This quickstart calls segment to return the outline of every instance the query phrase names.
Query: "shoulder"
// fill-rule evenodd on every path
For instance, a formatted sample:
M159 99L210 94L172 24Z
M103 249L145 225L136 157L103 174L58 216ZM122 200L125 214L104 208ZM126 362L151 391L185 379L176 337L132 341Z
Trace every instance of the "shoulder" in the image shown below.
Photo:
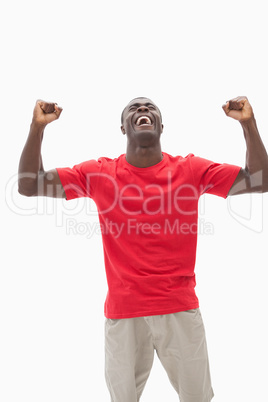
M97 159L91 159L83 162L77 165L76 164L76 168L80 170L84 173L95 171L108 170L108 171L113 169L119 162L123 155L118 156L120 157L114 158L104 157L100 157Z
M178 169L182 170L185 174L186 172L190 172L195 175L201 174L212 166L215 166L215 163L199 156L194 155L193 153L190 153L185 156L173 156L168 154L164 154L167 160L167 166L168 166L173 169Z
M194 154L190 153L188 155L184 156L176 155L174 156L168 153L164 152L162 152L168 163L171 165L173 164L173 165L189 163L195 156Z

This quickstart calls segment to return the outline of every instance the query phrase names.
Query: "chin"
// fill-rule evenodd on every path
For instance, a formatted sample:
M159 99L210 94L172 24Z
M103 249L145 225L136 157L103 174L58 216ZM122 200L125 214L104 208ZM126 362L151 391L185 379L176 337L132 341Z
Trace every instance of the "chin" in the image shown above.
M137 132L136 131L135 136L141 144L142 143L148 142L151 143L152 141L154 142L159 140L160 136L159 134L150 130L146 131L145 129L145 131Z

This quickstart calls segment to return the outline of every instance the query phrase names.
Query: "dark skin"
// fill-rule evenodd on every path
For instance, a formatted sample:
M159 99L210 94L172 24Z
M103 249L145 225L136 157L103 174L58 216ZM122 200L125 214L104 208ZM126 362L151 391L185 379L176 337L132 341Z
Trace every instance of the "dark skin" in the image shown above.
M22 153L19 165L19 192L26 196L47 196L59 198L66 198L65 194L56 169L45 171L42 164L41 148L45 126L60 117L62 110L57 104L38 100L35 105L32 122L28 138ZM149 98L136 98L129 103L124 110L121 131L127 138L126 161L134 166L142 168L153 166L162 160L162 155L160 139L163 130L163 126L159 109ZM223 108L226 115L240 122L243 130L247 148L245 169L241 169L228 195L258 192L268 192L268 156L259 134L251 105L246 97L239 97L226 102Z
M27 196L46 196L58 198L66 198L64 190L61 184L59 176L56 169L45 171L43 165L41 153L41 147L45 128L47 125L60 117L62 110L57 104L40 100L37 100L33 113L33 116L28 137L21 156L19 164L19 171L18 190L20 194Z
M142 168L152 166L158 163L162 160L162 154L160 141L160 137L163 130L163 126L160 112L156 105L149 99L140 98L136 98L129 103L126 107L123 114L123 123L121 127L122 133L127 136L127 141L126 160L134 166ZM136 120L144 116L149 117L151 121L151 124L145 124L137 125Z
M241 124L243 131L247 149L246 154L246 164L244 169L241 169L233 185L230 190L228 195L233 195L258 192L263 193L268 191L268 156L266 150L259 134L252 107L246 96L238 97L226 102L222 107L226 115L236 120Z

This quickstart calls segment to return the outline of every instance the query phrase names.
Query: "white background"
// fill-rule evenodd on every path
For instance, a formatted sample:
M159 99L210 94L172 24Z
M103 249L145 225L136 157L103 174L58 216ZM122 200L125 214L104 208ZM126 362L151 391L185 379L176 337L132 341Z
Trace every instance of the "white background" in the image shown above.
M220 106L228 99L245 94L252 104L263 141L268 147L267 22L267 9L264 1L152 1L27 1L11 1L3 3L0 10L1 48L1 186L3 193L1 200L1 233L2 239L0 293L0 401L5 402L31 402L110 401L104 378L104 324L103 305L107 289L103 261L101 237L96 232L89 240L85 234L68 233L68 219L94 224L97 220L93 205L83 200L67 203L61 200L31 199L19 195L16 190L16 173L20 155L27 136L35 102L38 98L58 102L64 109L60 119L47 127L42 151L45 169L71 165L100 156L115 157L125 152L125 139L120 130L120 113L131 98L142 96L150 97L160 108L165 126L162 139L162 149L174 155L186 155L191 152L214 161L232 163L244 167L245 143L239 123L226 117ZM214 235L199 235L196 270L198 284L196 288L206 329L215 398L215 402L267 401L267 272L268 196L258 194L250 197L246 195L225 199L206 195L201 204L201 218L213 225ZM157 357L141 401L178 401L177 397Z

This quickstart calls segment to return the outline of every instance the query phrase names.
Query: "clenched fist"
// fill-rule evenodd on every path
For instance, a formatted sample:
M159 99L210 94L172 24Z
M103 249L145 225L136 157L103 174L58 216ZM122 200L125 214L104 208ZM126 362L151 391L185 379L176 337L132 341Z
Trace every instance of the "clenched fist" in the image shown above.
M46 102L42 100L37 100L36 103L33 113L33 122L39 125L44 126L59 118L62 111L62 108L57 105L57 103L47 102Z
M246 96L241 96L230 100L225 103L222 107L226 115L235 119L241 122L251 119L254 115L253 110Z

